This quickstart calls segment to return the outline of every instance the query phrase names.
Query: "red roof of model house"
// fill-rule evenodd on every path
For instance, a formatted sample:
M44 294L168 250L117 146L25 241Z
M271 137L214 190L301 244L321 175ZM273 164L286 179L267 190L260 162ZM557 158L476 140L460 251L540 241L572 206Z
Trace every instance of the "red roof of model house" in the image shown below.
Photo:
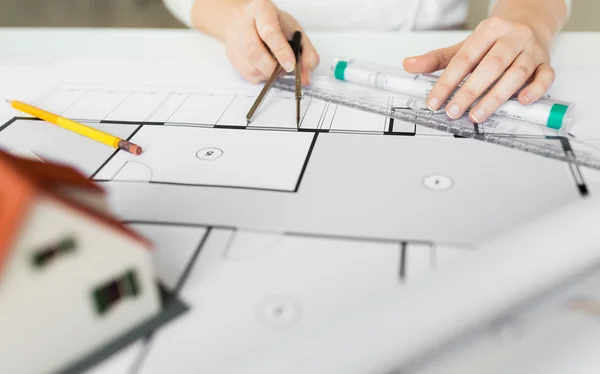
M13 243L20 233L23 222L26 218L30 208L41 195L53 198L85 215L99 224L109 225L119 232L133 238L137 241L149 248L149 242L113 218L105 212L95 208L91 205L68 195L77 191L85 192L103 198L105 194L104 190L74 169L70 167L49 162L44 163L16 157L0 151L0 274Z

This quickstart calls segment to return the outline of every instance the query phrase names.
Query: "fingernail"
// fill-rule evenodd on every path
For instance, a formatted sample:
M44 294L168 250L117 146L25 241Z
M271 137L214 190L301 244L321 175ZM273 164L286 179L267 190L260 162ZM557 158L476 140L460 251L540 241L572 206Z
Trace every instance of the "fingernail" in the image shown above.
M530 101L529 97L526 95L524 95L522 99L525 104L528 104Z
M483 109L480 108L475 110L470 113L471 118L474 123L481 123L483 119L485 114Z
M292 62L288 61L283 64L283 66L284 70L289 73L290 72L294 70L294 64Z
M428 100L427 105L427 107L431 110L438 110L440 106L440 100L436 97L432 97Z
M460 110L458 106L459 105L454 104L449 107L446 112L449 117L453 119L457 119L459 115Z

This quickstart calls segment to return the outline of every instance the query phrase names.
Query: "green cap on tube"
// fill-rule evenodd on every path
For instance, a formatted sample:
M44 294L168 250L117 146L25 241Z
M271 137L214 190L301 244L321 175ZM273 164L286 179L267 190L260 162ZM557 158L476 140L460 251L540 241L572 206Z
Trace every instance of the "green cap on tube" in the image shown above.
M341 80L345 80L345 71L347 67L347 61L340 60L337 63L334 70L334 75L336 79Z
M554 104L551 109L550 115L549 115L547 123L547 127L554 129L561 129L565 115L568 109L568 106L560 104Z

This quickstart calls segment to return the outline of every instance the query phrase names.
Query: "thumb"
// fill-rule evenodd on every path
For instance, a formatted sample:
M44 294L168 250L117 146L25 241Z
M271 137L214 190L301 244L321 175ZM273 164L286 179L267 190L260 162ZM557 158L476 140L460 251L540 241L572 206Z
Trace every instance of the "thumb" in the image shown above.
M449 63L463 45L463 42L452 46L431 51L423 55L406 58L403 62L403 66L406 71L413 74L426 73L432 73L439 70L445 69Z

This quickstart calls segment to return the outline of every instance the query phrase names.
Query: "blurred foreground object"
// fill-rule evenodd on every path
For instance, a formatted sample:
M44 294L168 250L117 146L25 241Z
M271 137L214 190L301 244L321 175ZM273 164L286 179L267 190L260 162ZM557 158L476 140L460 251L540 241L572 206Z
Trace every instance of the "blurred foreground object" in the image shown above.
M129 331L159 313L161 306L148 242L124 226L109 214L103 190L72 168L49 162L45 163L13 156L0 151L0 335L0 373L15 374L55 372L67 366L111 340Z
M381 292L346 314L322 321L309 328L292 332L286 336L286 340L261 351L251 352L218 374L358 374L371 373L416 372L420 363L435 359L435 354L455 345L467 336L473 338L485 331L503 316L553 297L557 289L600 268L600 236L598 232L598 219L600 215L600 199L591 197L554 210L550 213L479 244L477 252L452 266L441 270L422 281L407 285L401 289L393 289ZM577 305L593 315L600 308L590 307L590 301ZM491 373L490 366L481 370L481 366L472 373ZM464 374L465 370L443 371ZM497 364L490 361L482 364Z

